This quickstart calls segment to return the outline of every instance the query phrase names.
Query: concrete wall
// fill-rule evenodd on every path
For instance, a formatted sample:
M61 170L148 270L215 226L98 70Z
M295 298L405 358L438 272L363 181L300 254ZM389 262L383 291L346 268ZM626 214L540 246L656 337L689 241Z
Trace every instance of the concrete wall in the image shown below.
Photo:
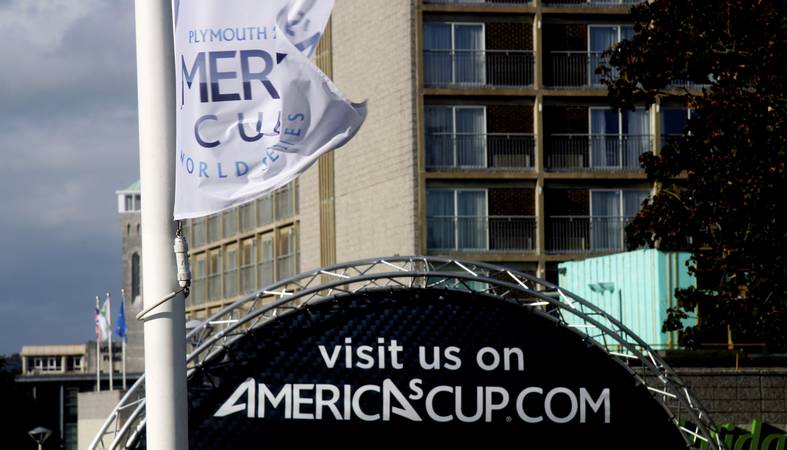
M81 450L87 449L94 438L109 415L120 400L122 392L115 389L115 391L89 392L78 393L78 448Z
M410 0L338 0L332 18L333 78L339 88L353 101L368 99L369 115L360 132L349 144L335 153L335 200L337 261L342 262L365 257L416 253L418 239L417 210L415 51L415 9ZM303 223L307 220L308 212L303 204ZM304 232L304 244L311 242ZM305 258L303 267L310 266Z
M677 373L692 389L717 424L730 423L740 425L750 424L753 419L759 419L770 424L787 430L787 368L734 369L712 368L678 368Z

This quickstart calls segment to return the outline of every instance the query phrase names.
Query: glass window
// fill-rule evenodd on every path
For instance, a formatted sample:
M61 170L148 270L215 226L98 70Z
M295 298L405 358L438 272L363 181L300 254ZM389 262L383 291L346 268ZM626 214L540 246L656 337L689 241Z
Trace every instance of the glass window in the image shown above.
M221 225L220 220L221 214L216 214L211 216L207 220L207 226L208 242L211 243L221 240L220 225Z
M258 226L262 226L267 225L273 223L273 201L272 196L269 194L264 196L257 200L258 218Z
M486 249L488 245L488 223L486 190L477 190L429 189L427 193L427 219L428 225L427 246L431 249L442 249L465 250Z
M222 261L220 249L216 249L208 252L207 268L208 272L207 282L208 286L208 299L212 301L220 299L222 295L221 281L222 275Z
M237 295L237 268L238 248L237 244L232 244L225 247L224 257L225 255L224 264L224 275L223 290L225 298L231 298Z
M238 215L237 207L232 209L222 214L223 227L223 237L228 238L232 237L237 234L238 228L237 213Z
M256 253L255 238L243 240L240 254L241 260L240 266L241 292L246 293L252 292L257 288L256 283Z
M140 211L142 207L142 203L141 196L140 194L136 194L134 198L135 198L135 210Z
M205 218L196 218L192 220L193 240L192 246L197 247L201 247L207 243L207 237L206 222Z
M681 136L688 125L689 115L689 110L685 108L668 108L662 107L660 111L661 129L662 139L665 143L670 139Z
M296 239L294 227L286 227L278 230L277 257L277 279L280 280L288 278L296 274L297 270L296 249Z
M141 295L141 269L140 264L141 260L139 254L135 253L131 257L131 295L132 301L136 301Z
M486 167L486 112L484 107L465 107L452 106L448 107L427 107L425 121L427 145L427 165L431 167Z
M432 85L463 84L484 84L486 76L484 32L484 25L479 23L455 23L425 22L424 27L425 73L425 83Z
M265 233L260 238L259 273L260 287L264 288L274 283L274 258L273 237L273 233Z
M133 200L133 196L129 194L128 194L126 195L125 196L125 210L126 212L130 212L134 210Z
M289 184L275 191L276 215L276 220L283 220L292 217L294 209L294 204L293 199L294 195L292 184Z
M206 286L207 266L207 260L205 252L195 256L194 279L192 286L191 293L189 297L193 305L200 305L206 302L207 296Z
M242 232L250 231L254 229L256 225L256 212L255 210L256 202L251 202L246 204L239 207L240 224L240 228Z
M623 250L625 243L624 229L627 222L638 213L644 200L649 197L649 191L643 190L592 190L591 195L591 214L592 244L594 250L605 251L614 251Z

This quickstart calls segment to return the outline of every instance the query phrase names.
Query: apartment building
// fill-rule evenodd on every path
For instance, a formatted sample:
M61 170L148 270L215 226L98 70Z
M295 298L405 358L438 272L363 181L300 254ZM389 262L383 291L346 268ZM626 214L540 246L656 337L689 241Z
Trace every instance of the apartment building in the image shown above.
M296 182L273 194L233 210L186 224L192 250L193 291L187 306L190 317L203 318L236 298L301 271L340 261L387 255L443 255L505 264L556 281L558 262L621 251L625 248L624 227L653 189L639 165L640 154L658 150L666 139L683 131L689 113L678 101L624 112L611 109L597 69L606 49L633 34L629 13L633 0L337 0L331 22L316 54L317 65L353 100L369 99L369 117L360 132L347 146L325 156Z

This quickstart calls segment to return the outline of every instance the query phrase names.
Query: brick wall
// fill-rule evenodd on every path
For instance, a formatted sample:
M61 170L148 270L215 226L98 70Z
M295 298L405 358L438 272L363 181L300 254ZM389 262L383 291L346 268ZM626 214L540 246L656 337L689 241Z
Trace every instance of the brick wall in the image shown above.
M342 262L365 257L417 253L417 196L415 88L415 10L412 2L407 0L337 0L333 15L333 58L334 82L353 102L368 99L369 115L360 132L348 145L335 153L336 237L337 261Z

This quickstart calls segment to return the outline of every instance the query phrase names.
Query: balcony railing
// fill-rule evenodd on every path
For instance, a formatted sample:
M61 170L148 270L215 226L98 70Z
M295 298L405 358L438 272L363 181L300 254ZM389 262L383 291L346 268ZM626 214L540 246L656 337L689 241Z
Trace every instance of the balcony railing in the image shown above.
M534 216L432 216L427 218L428 228L428 247L430 251L484 251L507 252L529 252L535 250L536 221Z
M485 4L508 5L524 5L532 3L532 0L424 0L424 3L431 4Z
M565 87L569 88L586 87L603 87L602 81L602 76L595 73L596 70L601 64L606 62L602 52L572 51L553 51L549 53L549 61L547 64L548 72L545 77L545 84L551 87Z
M533 169L535 142L533 135L524 133L508 134L489 133L487 134L432 134L426 136L426 165L428 169Z
M547 6L572 6L576 7L593 6L603 7L626 6L632 6L643 2L646 0L542 0L543 4Z
M529 50L424 50L425 74L425 85L433 87L524 87L533 85L534 59L533 52Z
M625 247L625 237L624 228L630 219L622 217L565 216L553 216L548 218L546 230L546 252L551 253L606 253L623 251Z
M559 171L584 170L597 171L637 171L641 170L639 159L641 154L652 150L653 138L649 135L616 135L558 134L553 134L548 137L546 144L546 166L548 170Z

